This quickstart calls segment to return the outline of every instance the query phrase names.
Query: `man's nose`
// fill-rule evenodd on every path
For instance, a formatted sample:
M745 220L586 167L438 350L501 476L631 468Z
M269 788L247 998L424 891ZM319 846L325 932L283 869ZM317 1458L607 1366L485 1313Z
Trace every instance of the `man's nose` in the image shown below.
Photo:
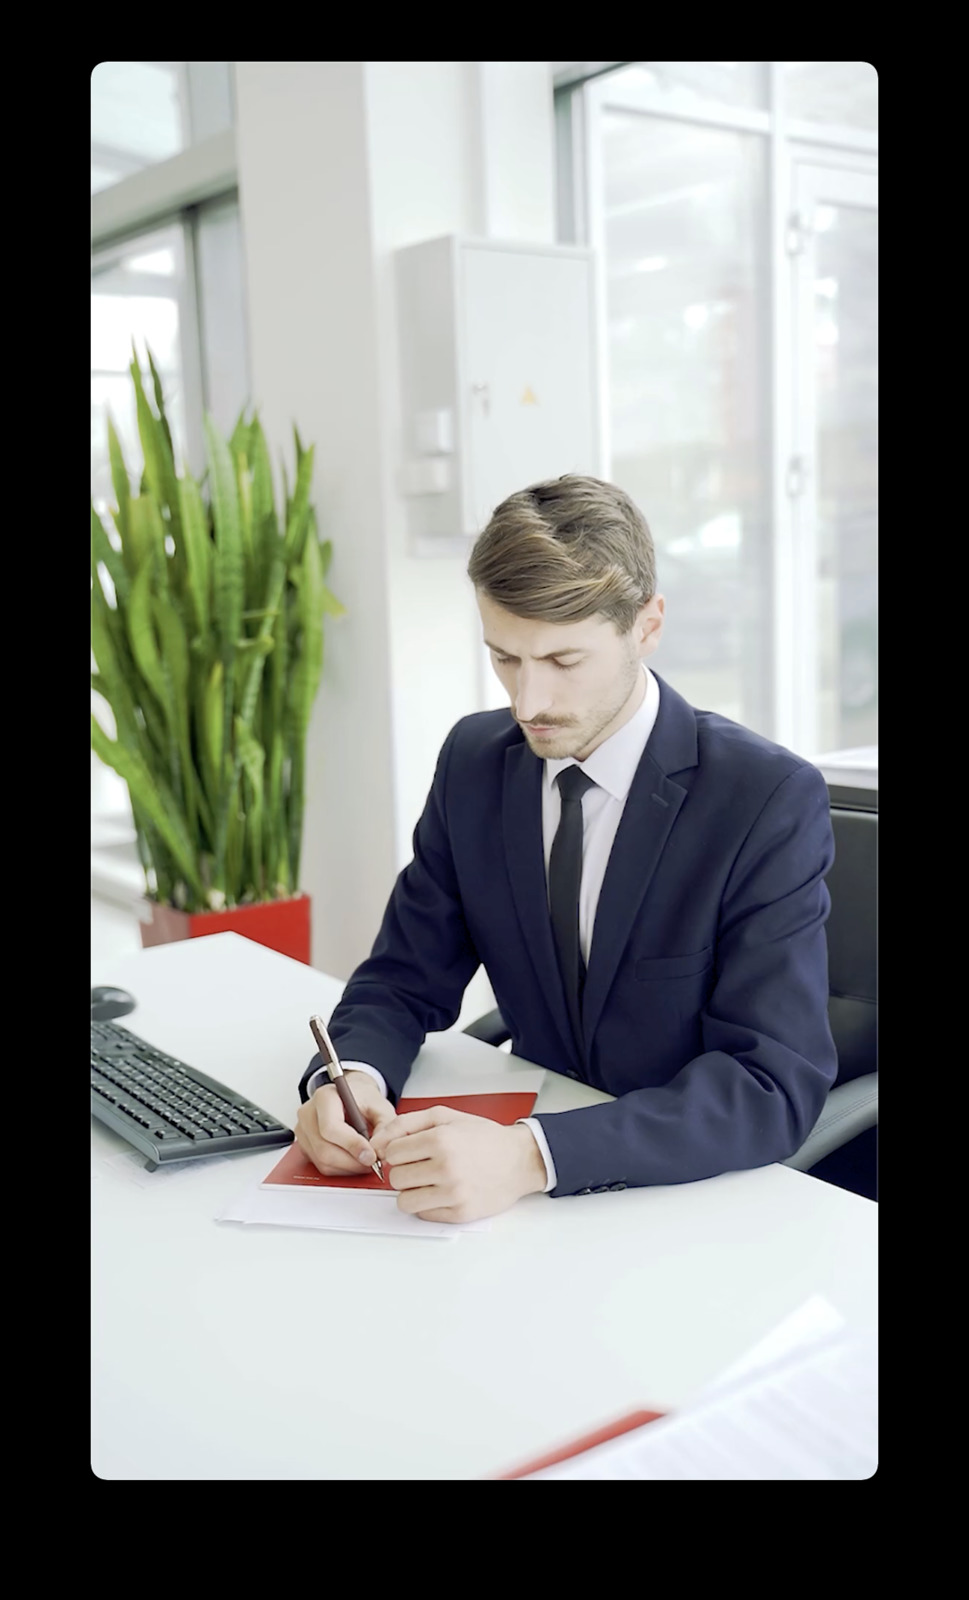
M514 712L519 723L540 722L540 713L545 713L548 709L547 699L548 695L547 682L541 674L519 668L514 689Z

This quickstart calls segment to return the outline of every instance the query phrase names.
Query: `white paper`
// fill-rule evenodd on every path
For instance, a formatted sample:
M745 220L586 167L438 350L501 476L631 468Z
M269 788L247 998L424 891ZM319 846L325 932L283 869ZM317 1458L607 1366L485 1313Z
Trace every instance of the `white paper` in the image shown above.
M702 1401L715 1391L768 1366L785 1355L801 1350L829 1335L837 1333L845 1328L845 1319L824 1296L815 1293L713 1381L697 1398Z
M259 1182L243 1191L219 1214L216 1220L278 1226L455 1240L460 1233L487 1231L491 1219L456 1224L427 1221L400 1211L396 1203L396 1192L337 1188L302 1189L279 1186L266 1189Z
M728 1381L710 1386L703 1399L682 1412L655 1421L574 1458L530 1475L537 1479L768 1480L857 1480L870 1478L878 1467L877 1340L875 1329L851 1330L841 1327Z

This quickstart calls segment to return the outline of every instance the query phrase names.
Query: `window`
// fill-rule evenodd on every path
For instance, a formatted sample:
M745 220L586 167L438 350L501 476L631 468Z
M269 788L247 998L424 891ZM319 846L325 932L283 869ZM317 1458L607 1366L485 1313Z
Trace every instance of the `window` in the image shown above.
M107 443L107 420L110 412L130 471L134 469L141 456L130 367L133 341L143 370L146 365L146 347L150 347L163 384L176 453L186 460L188 442L186 373L193 388L198 388L197 356L194 341L188 354L185 340L192 337L187 296L185 226L180 222L98 255L92 266L92 338L91 361L92 411L92 498L104 521L114 500Z
M763 659L770 597L766 560L769 466L766 445L768 381L763 310L769 299L763 141L745 131L701 126L607 108L602 115L611 474L640 504L654 533L661 589L668 603L663 658L679 689L692 703L764 725L769 716Z
M91 162L91 193L96 193L135 173L174 156L191 145L231 126L233 119L230 62L99 62L92 71Z
M869 62L786 62L778 64L782 68L787 112L791 119L875 131L877 127L877 72Z
M178 470L186 465L198 478L205 465L203 415L209 410L219 428L228 434L249 396L242 232L234 175L218 175L196 203L184 204L185 176L173 176L171 195L154 179L151 192L154 215L146 222L142 169L172 157L192 143L201 150L231 123L229 63L99 63L92 76L92 204L95 220L92 255L91 438L92 499L110 535L114 500L107 441L108 412L116 427L129 470L134 477L142 461L129 368L134 340L143 371L150 346L163 385ZM126 787L92 755L92 808L96 832L111 845L127 846L132 834ZM98 238L99 191L115 185L107 237ZM97 713L111 732L110 713L101 701ZM134 221L124 227L127 210Z
M560 234L565 241L592 244L600 253L600 332L605 383L605 473L632 494L648 519L656 544L660 591L667 596L667 624L657 666L694 705L727 715L810 757L838 747L877 744L876 571L877 328L876 75L869 63L639 63L626 64L557 90Z

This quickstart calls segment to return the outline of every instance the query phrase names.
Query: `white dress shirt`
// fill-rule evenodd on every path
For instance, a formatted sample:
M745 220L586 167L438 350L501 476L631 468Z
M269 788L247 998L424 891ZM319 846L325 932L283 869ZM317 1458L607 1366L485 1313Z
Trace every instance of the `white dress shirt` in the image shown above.
M659 706L659 684L644 662L646 689L643 701L631 719L593 751L580 766L595 784L582 795L583 825L583 861L579 900L579 938L584 963L588 966L597 905L608 862L631 784L657 717ZM572 757L545 760L542 793L542 823L546 881L552 844L561 814L561 798L555 779L562 770L575 763ZM535 1118L520 1119L530 1128L542 1154L547 1174L545 1193L554 1188L557 1181L553 1159L540 1124ZM386 1096L386 1082L378 1070L364 1063L343 1061L343 1069L369 1072ZM323 1067L307 1083L308 1096L329 1079Z

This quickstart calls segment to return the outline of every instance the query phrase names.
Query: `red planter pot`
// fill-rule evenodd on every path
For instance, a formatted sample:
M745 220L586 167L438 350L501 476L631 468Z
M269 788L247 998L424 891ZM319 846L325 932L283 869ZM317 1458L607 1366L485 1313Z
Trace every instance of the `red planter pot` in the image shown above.
M228 931L232 931L306 964L310 964L311 919L310 914L310 897L304 893L288 899L265 902L219 911L189 913L150 900L145 903L151 913L151 921L141 923L141 938L143 947Z

